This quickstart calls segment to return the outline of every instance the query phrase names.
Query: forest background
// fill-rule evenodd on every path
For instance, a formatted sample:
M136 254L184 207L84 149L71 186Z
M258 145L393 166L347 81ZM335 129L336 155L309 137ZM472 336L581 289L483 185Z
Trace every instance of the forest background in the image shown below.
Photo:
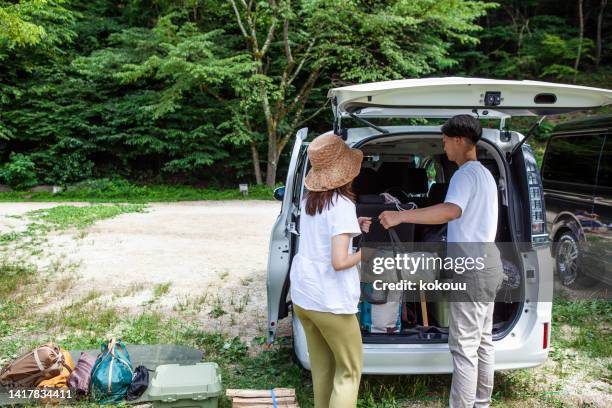
M297 129L307 126L314 134L331 128L332 116L326 94L331 87L370 81L452 75L512 79L534 79L612 88L612 12L606 0L518 0L476 1L454 0L268 0L121 0L0 0L0 182L20 190L39 184L72 185L160 184L218 188L233 187L239 182L273 185L284 179L290 142ZM556 119L547 123L535 142L541 145Z

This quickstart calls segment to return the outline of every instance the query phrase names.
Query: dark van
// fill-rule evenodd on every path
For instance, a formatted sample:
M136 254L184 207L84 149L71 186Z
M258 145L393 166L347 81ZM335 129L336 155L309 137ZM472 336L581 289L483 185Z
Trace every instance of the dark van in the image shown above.
M561 283L570 288L586 287L601 281L612 286L612 115L605 115L562 123L556 127L547 144L541 172L543 181L547 223L553 245L553 254Z

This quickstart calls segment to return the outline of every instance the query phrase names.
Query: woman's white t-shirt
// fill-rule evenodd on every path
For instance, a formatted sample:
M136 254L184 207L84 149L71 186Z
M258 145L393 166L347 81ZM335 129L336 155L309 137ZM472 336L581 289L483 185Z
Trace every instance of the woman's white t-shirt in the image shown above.
M290 290L292 302L304 309L339 314L357 314L360 295L360 283L359 274L355 266L337 272L332 265L332 237L341 234L349 234L353 237L361 234L356 214L356 208L353 202L344 196L335 195L329 208L324 208L322 213L311 216L302 211L299 224L300 237L298 253L294 256L291 267L290 276L291 283ZM305 209L305 200L301 207ZM352 245L348 249L352 253Z

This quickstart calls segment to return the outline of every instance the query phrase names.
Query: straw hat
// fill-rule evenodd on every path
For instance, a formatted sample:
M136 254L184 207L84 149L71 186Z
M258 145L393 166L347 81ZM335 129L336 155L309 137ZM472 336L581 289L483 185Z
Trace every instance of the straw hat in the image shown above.
M342 186L350 182L359 174L363 155L361 150L353 149L349 148L339 136L332 134L326 134L318 137L313 140L308 147L307 151L311 167L305 179L305 184L308 190L317 192L331 190Z

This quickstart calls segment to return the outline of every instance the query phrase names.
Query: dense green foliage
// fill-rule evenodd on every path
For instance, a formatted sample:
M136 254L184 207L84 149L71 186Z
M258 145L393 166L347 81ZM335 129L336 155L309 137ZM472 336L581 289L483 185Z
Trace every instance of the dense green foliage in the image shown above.
M198 188L190 186L180 185L136 185L123 180L96 179L77 183L70 186L66 189L55 193L44 191L37 192L23 191L15 191L0 193L0 202L16 202L20 201L37 202L99 202L138 203L211 200L272 200L274 187L263 186L250 186L247 195L240 193L238 188Z
M228 186L240 181L274 184L283 174L290 138L303 125L320 132L331 128L331 111L325 95L330 87L350 83L425 76L466 75L515 79L532 78L610 87L612 51L611 11L604 0L521 0L476 1L460 0L416 0L370 1L364 0L242 1L183 0L179 2L156 0L0 0L0 182L22 189L38 183L67 185L91 179L120 177L138 183L190 184L200 186ZM583 25L577 16L582 2Z

